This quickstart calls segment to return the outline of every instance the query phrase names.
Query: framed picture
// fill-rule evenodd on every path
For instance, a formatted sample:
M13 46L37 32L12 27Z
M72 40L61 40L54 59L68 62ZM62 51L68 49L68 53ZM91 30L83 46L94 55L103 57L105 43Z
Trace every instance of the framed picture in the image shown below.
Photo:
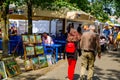
M35 57L31 59L33 64L33 68L35 69L39 69L40 65L39 66L39 61L38 57Z
M0 61L0 80L4 80L7 79L7 76L4 63L3 61Z
M29 36L27 35L22 35L22 41L25 43L29 43Z
M31 43L36 43L35 38L35 36L33 35L29 35L30 44Z
M3 58L3 60L5 64L6 71L9 77L12 77L21 73L20 67L19 66L15 60L14 57L6 57L8 58Z
M25 69L26 70L32 70L33 69L33 65L31 60L28 59L24 61Z
M47 61L49 66L53 64L52 61L52 56L53 55L50 54L46 55Z
M42 43L42 40L41 35L36 35L35 37L36 43Z
M38 45L40 46L35 46L35 49L36 55L43 54L44 54L44 50L43 46Z
M47 67L48 65L46 57L43 55L42 56L38 56L40 67L41 68Z
M34 52L34 46L26 46L25 49L27 57L28 56L36 54Z

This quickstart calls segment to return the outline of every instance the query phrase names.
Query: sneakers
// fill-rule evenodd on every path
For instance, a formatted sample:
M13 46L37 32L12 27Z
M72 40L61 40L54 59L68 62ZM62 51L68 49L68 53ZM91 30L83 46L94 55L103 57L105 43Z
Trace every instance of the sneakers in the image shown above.
M85 80L85 76L84 75L80 77L80 80Z
M69 80L68 75L67 77L66 75L65 80Z

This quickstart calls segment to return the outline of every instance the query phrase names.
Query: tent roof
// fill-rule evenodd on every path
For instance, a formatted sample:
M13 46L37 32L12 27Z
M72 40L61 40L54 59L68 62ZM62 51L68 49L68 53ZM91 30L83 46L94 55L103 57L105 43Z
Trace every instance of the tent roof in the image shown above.
M86 13L83 11L70 11L66 10L65 12L65 10L53 11L48 10L44 9L46 10L42 10L39 8L33 8L33 17L36 17L35 20L36 18L37 20L37 16L39 20L41 16L43 20L44 19L49 19L47 20L52 19L66 19L64 18L69 19L70 19L74 21L74 20L77 21L74 19L81 20L93 20L94 22L95 18L87 13ZM25 8L24 11L24 15L27 15L27 12ZM80 18L79 16L80 14Z
M9 17L11 19L16 19L27 20L27 17L23 15L14 14L10 14Z

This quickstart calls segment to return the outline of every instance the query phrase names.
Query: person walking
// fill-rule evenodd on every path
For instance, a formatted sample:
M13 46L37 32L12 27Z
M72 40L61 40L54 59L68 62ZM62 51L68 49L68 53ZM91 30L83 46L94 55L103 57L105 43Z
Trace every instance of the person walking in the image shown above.
M68 36L67 36L66 51L65 52L67 56L67 61L68 61L68 78L69 80L74 80L74 70L75 70L76 62L77 61L78 51L77 51L77 44L80 39L80 34L79 34L76 29L74 29L74 26L73 26L70 28L70 31L68 32ZM72 49L69 49L69 47L67 48L67 45L72 44ZM74 52L71 52L71 50L74 50ZM69 49L68 51L67 49ZM75 49L75 50L74 50Z
M90 25L89 30L89 31L83 33L81 37L80 46L80 47L82 51L81 60L82 60L81 64L80 79L81 80L85 80L85 72L88 65L88 71L87 80L92 80L94 67L95 57L96 56L95 52L97 51L98 53L98 57L101 58L101 51L99 41L99 37L97 33L95 33L95 26L94 25Z

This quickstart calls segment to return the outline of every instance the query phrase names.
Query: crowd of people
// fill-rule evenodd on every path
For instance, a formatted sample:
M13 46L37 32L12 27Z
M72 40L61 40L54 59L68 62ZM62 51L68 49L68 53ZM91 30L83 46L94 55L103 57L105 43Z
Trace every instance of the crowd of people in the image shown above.
M104 53L104 50L109 49L106 47L109 47L112 43L113 47L113 50L116 50L117 48L117 43L120 39L119 36L118 38L120 32L120 28L119 27L115 27L109 28L109 25L107 24L105 24L104 29L102 31L102 35L96 31L96 29L95 25L89 25L85 24L84 26L80 28L79 26L77 30L74 28L74 24L72 23L71 25L70 23L67 29L68 32L66 33L68 34L67 37L67 41L65 49L68 63L68 80L74 80L74 72L77 60L77 57L80 56L81 58L81 65L80 76L80 80L85 80L85 74L86 70L88 71L87 78L87 80L92 80L94 72L94 64L96 56L98 56L99 60L101 58L101 54L102 50ZM75 46L73 45L74 43L75 45ZM73 49L76 48L75 50ZM71 46L71 50L70 48Z
M110 49L114 51L117 51L118 43L120 39L119 37L120 35L119 36L120 31L120 27L116 26L114 26L110 28L109 29L109 25L107 24L105 24L102 35L100 35L100 38L102 49L103 47L102 51L105 51L106 49ZM112 45L112 46L111 47L111 45Z

